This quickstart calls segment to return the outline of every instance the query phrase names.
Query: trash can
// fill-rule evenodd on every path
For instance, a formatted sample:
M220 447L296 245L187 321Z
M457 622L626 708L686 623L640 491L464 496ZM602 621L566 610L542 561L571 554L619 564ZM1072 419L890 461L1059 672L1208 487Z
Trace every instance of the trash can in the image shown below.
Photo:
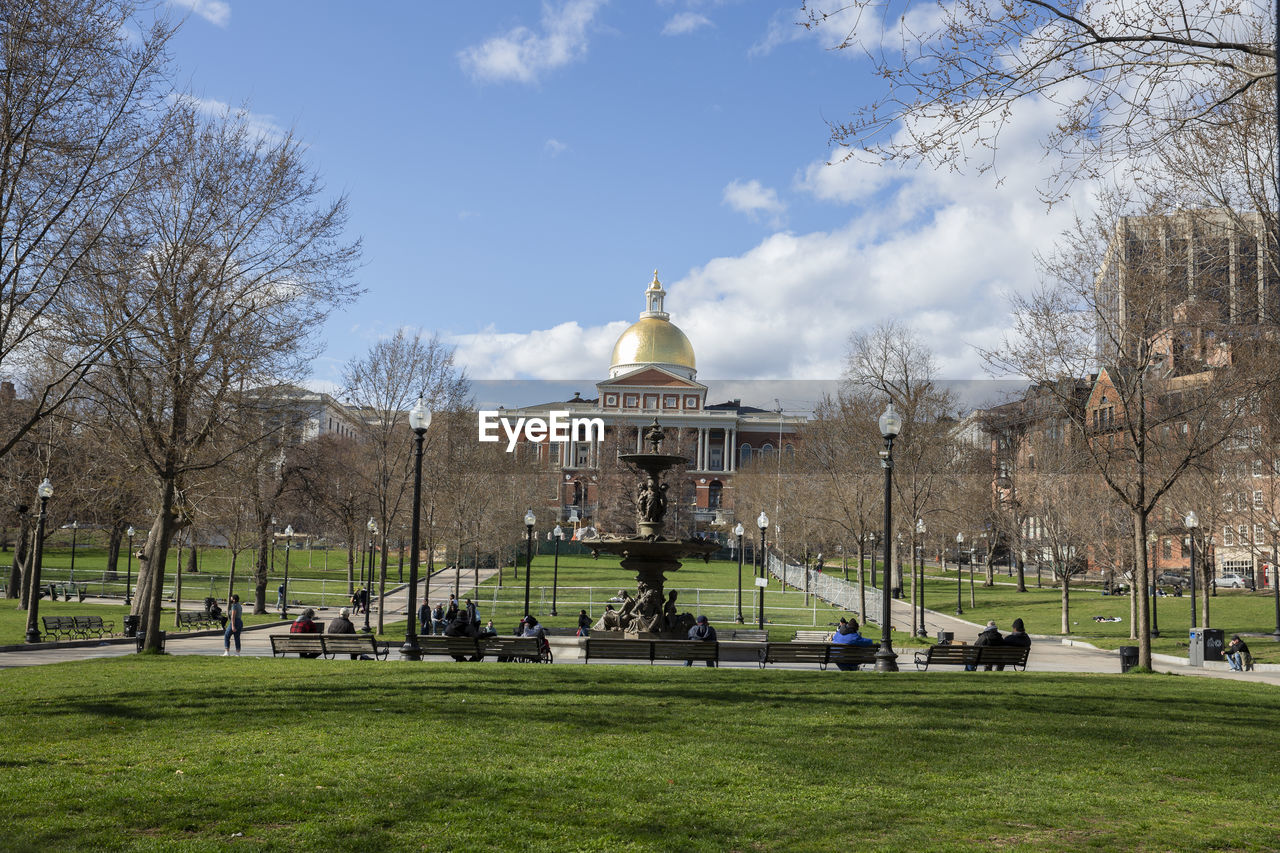
M1123 674L1138 666L1139 656L1139 647L1133 646L1122 646L1119 648L1121 671Z
M1203 629L1194 628L1189 631L1189 665L1194 666L1202 666L1204 661L1204 636Z
M1203 632L1204 638L1203 661L1221 661L1225 659L1224 651L1225 645L1223 629L1204 628Z
M137 650L140 654L145 647L146 632L144 628L140 628L136 635L136 642ZM166 641L166 632L162 630L159 633L159 652L164 654Z
M134 614L124 616L123 625L124 637L129 638L133 638L137 636L140 617Z
M954 637L954 633L949 631L943 631L939 630L937 633L937 643L940 645L948 645L952 643Z

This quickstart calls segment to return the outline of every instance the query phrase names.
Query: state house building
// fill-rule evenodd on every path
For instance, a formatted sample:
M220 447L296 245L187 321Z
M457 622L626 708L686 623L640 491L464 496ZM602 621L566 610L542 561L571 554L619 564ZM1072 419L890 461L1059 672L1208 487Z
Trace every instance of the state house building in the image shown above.
M638 320L622 333L614 346L607 379L596 383L597 398L588 400L575 393L571 400L503 410L504 417L549 417L550 411L566 411L574 418L601 418L605 424L604 440L527 444L521 447L557 472L555 492L547 495L547 503L557 508L559 521L566 521L575 510L582 525L591 525L599 509L601 481L605 470L617 470L616 454L646 450L641 445L643 429L657 419L667 435L662 452L685 454L691 461L677 480L676 474L669 475L672 505L682 514L691 510L694 521L731 526L739 520L751 529L751 518L733 518L733 477L740 467L755 458L768 457L775 453L793 453L804 418L745 405L739 399L713 404L707 400L707 386L698 382L694 347L686 335L673 323L662 305L666 294L656 274L645 292L646 305Z

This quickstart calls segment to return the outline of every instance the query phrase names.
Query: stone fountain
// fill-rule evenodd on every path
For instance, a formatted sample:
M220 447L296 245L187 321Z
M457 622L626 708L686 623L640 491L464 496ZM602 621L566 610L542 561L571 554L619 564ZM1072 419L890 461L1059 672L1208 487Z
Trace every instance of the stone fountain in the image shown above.
M706 561L719 547L718 543L695 539L673 539L662 536L663 520L667 506L667 485L661 482L662 474L674 466L690 461L681 456L661 453L661 445L666 435L655 418L653 424L645 429L644 440L649 447L648 452L619 455L621 460L638 468L645 476L637 488L637 534L627 536L603 535L582 541L597 555L601 551L622 556L621 568L634 572L637 583L636 595L622 592L622 602L618 610L607 610L594 627L593 631L615 631L640 638L666 638L685 639L694 622L693 614L677 612L675 590L668 595L664 593L665 574L680 569L683 557L700 556Z

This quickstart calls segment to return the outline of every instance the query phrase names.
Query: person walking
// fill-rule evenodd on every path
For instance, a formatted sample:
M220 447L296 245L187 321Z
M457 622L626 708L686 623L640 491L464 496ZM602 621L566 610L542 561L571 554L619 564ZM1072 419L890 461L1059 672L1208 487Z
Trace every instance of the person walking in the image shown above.
M229 598L224 631L224 651L223 656L229 656L232 638L234 638L235 648L235 655L239 656L241 652L241 633L243 629L243 609L238 594L233 593Z
M479 624L478 615L478 606L469 598L465 598L465 608L473 624Z
M591 625L591 620L585 609L581 609L578 617L577 628L577 636L582 637L588 637Z
M1239 635L1235 634L1226 649L1229 664L1232 671L1242 672L1253 669L1253 660L1249 648Z
M432 632L431 608L427 601L423 601L419 607L417 613L417 618L421 633L429 636Z
M282 582L279 586L277 592L277 600L276 607L282 609L283 609L285 602L286 585Z

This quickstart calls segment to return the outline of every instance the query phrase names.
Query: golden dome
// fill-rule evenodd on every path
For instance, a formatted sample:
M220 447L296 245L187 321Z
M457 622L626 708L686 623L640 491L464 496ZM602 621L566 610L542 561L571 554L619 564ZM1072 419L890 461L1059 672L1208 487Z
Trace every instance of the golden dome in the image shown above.
M693 346L685 334L667 319L656 317L643 317L623 332L612 351L611 368L634 367L650 363L680 366L696 371L696 364Z

